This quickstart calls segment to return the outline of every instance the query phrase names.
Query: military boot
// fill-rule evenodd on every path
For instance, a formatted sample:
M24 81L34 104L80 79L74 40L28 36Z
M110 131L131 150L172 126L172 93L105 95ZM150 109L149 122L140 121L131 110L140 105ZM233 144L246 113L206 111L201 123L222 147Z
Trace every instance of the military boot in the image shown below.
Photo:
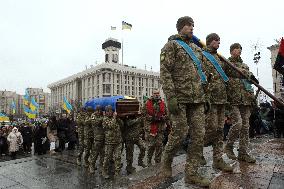
M172 171L171 162L169 161L164 161L166 160L162 161L161 169L161 173L164 177L168 178L172 176Z
M219 169L226 172L233 172L233 168L234 169L231 165L226 163L223 159L216 159L218 160L213 159L213 163L212 167L216 169Z
M106 170L104 168L102 171L102 175L104 179L109 179L110 177Z
M256 159L248 154L247 153L241 154L243 153L239 153L238 158L239 161L243 161L249 163L255 163L256 161Z
M236 160L237 158L234 153L233 150L233 145L227 145L229 144L226 145L224 150L227 155L229 159Z
M151 158L147 158L147 165L148 167L152 166L152 163Z
M81 158L78 157L77 160L77 165L80 166L81 166Z
M91 174L95 173L95 169L96 170L94 166L92 165L89 166L89 171Z
M207 163L204 156L202 155L200 162L200 165L205 166Z
M143 160L139 160L138 162L138 166L140 166L144 168L148 167L144 164Z
M90 164L88 160L87 161L86 159L84 164L85 168L88 168Z
M184 180L185 184L192 184L197 185L203 187L209 187L210 183L210 181L206 178L203 177L196 173L197 174L189 175L185 175Z
M130 165L127 165L126 168L127 174L131 174L135 172L136 170L136 168Z

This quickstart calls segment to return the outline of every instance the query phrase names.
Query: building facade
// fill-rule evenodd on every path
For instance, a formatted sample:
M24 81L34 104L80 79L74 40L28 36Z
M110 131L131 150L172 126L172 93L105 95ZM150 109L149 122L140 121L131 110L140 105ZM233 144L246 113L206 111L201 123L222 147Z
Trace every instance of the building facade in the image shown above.
M30 97L30 98L34 97L36 102L39 104L39 114L41 115L48 114L49 110L49 106L50 102L49 103L50 99L49 101L50 94L45 92L44 92L42 88L27 88L26 90L28 93Z
M12 106L12 102L14 102L16 107L16 111L14 115L14 116L19 117L21 117L23 114L23 108L22 95L20 95L13 91L8 91L4 90L6 91L0 91L0 112L8 115L12 115L13 113Z
M160 82L159 73L140 69L133 66L124 65L119 62L119 51L122 44L115 39L109 38L102 44L102 48L105 52L105 62L96 66L90 68L66 78L48 85L51 91L51 110L54 111L60 109L62 105L65 96L73 106L78 107L82 105L87 101L93 98L100 97L106 97L120 95L136 97L141 103L144 96L151 96L153 89L160 88Z
M279 44L276 44L269 47L268 48L271 52L271 62L272 70L273 84L273 88L274 94L276 97L281 99L284 100L284 84L283 75L278 72L274 69L273 70L274 65L278 52L279 48Z

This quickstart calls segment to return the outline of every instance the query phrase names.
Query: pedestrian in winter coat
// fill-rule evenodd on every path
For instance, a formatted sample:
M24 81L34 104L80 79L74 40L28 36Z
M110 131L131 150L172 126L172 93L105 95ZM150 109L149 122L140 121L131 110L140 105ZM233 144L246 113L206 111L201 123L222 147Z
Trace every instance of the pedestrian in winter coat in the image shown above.
M26 123L21 129L20 131L22 135L23 139L23 149L25 153L31 153L32 139L33 138L32 133L32 129L28 123Z
M36 129L35 134L35 152L39 153L37 154L39 155L46 154L46 151L49 150L49 142L47 136L47 124L45 123L43 123Z
M16 154L18 150L19 152L19 147L22 145L23 141L22 135L21 134L15 126L12 130L12 132L8 135L7 139L9 143L9 152L11 153L11 157L12 159L16 159Z

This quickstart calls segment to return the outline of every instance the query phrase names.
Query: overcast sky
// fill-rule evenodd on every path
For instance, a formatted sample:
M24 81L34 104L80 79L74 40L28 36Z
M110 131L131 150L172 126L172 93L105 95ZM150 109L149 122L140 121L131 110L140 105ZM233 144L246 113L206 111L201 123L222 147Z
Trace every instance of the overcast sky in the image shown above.
M221 38L220 53L225 56L229 57L229 46L236 41L243 45L243 60L249 65L252 72L256 73L256 67L253 61L253 44L260 43L261 58L259 64L259 70L260 84L270 91L272 90L272 83L270 59L270 52L266 47L276 44L274 40L284 36L283 12L284 0L261 1L257 0L237 0L233 1L225 0L205 1L207 0L173 0L145 0L141 1L129 0L108 0L104 1L94 0L0 0L0 66L1 73L0 78L0 90L11 90L23 94L26 87L38 87L48 91L47 85L81 71L87 66L104 62L104 52L101 48L101 44L110 36L124 41L124 64L132 65L144 69L146 63L148 71L152 65L153 71L159 71L159 58L160 50L167 41L168 36L176 33L175 25L178 18L187 15L192 17L195 22L194 34L204 41L208 34L214 32L219 34ZM121 31L121 21L125 21L133 25L131 31ZM110 26L116 26L118 31L111 31Z

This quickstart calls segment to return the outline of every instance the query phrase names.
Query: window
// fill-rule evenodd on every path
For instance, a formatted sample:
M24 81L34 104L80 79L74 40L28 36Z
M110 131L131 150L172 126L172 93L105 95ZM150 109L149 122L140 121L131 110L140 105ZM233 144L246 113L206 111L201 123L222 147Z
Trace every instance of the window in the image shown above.
M107 53L105 56L105 62L108 62L109 60L109 55Z

